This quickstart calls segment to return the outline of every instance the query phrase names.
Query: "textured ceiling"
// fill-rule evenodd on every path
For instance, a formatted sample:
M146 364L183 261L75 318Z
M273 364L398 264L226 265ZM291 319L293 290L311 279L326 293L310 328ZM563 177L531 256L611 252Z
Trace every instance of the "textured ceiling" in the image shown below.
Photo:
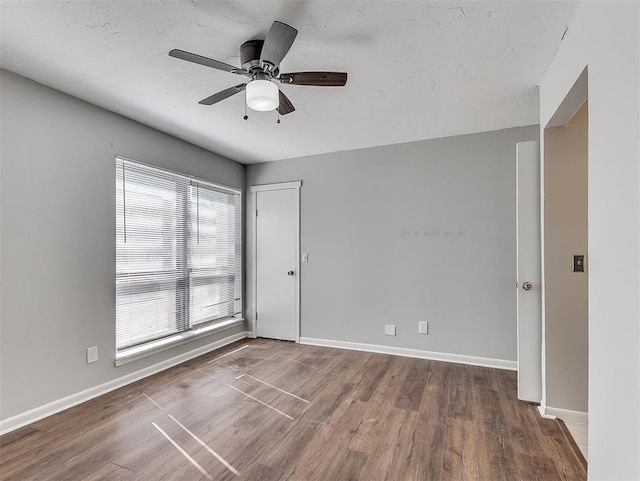
M571 1L319 1L101 1L21 1L1 1L2 22L0 60L2 67L241 162L251 163L533 124L538 122L538 83L556 51L577 4ZM198 101L245 78L168 57L172 48L183 49L239 66L239 46L247 39L263 36L276 18L299 29L299 35L281 66L282 71L324 70L347 71L350 77L345 88L281 86L297 108L276 125L276 113L249 112L249 120L244 122L244 98L240 94L213 106L199 106Z

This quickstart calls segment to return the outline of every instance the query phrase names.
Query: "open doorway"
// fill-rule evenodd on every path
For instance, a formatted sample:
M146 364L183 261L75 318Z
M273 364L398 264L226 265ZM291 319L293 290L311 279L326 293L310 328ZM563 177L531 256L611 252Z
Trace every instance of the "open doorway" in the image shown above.
M564 421L585 458L587 460L588 390L588 216L588 113L587 70L585 69L544 130L543 189L543 274L544 278L543 351L543 415L559 417Z

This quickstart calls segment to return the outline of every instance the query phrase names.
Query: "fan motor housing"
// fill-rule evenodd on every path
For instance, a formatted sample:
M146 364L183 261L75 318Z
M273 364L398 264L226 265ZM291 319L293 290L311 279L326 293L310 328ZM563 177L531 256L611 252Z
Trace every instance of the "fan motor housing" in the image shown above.
M240 50L241 64L243 69L249 71L252 67L256 67L260 65L260 58L264 40L260 39L253 39L245 42L241 45Z

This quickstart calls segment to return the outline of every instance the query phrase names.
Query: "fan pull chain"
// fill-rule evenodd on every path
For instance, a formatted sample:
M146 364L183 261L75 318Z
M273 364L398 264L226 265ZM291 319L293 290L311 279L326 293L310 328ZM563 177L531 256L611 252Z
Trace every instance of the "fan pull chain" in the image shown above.
M247 109L246 88L244 92L245 94L244 108L245 114L243 118L246 122L248 120Z
M281 122L280 118L280 114L279 110L276 109L277 113L277 124L280 124Z

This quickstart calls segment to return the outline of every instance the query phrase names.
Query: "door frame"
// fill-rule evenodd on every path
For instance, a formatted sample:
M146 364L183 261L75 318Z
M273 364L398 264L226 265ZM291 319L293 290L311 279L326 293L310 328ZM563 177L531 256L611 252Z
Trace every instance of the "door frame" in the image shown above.
M542 293L542 337L541 360L542 384L542 398L538 409L542 417L555 419L557 410L547 406L547 341L546 296L546 271L547 267L545 259L545 165L548 159L548 155L545 151L545 133L548 128L560 127L567 124L578 111L584 103L589 101L589 66L585 65L571 87L557 105L553 114L545 126L540 122L540 170L541 208L541 239ZM589 387L591 384L590 368L591 360L591 320L588 314L588 342L587 367L588 371L587 380ZM587 263L585 267L588 276L588 260L590 256L591 245L589 241L589 228L587 234ZM588 140L587 157L589 157L591 150L590 137L588 133ZM590 184L587 190L587 204L589 207L590 191ZM589 111L587 130L591 125L591 111ZM588 386L587 391L589 399L590 391ZM590 164L587 160L587 170ZM588 413L591 406L588 404Z
M260 192L292 189L296 191L297 201L295 204L295 222L296 232L295 255L295 312L295 342L300 343L300 189L302 185L302 181L292 181L282 183L266 184L250 186L250 191L252 195L252 218L253 238L252 261L253 288L252 303L254 308L251 333L253 338L257 337L257 321L256 317L257 307L257 291L258 287L257 258L258 237L257 226L257 193Z

